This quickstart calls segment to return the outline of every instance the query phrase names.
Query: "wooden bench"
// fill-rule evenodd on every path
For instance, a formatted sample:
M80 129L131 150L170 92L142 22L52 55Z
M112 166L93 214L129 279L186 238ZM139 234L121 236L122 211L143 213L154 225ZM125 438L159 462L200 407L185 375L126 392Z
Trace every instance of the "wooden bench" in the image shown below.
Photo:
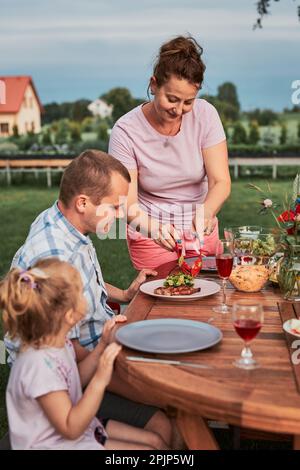
M12 184L12 174L17 173L33 173L37 179L40 172L41 173L46 173L47 177L47 186L50 187L52 186L52 179L51 177L52 173L63 172L66 167L73 160L69 159L37 159L5 159L0 160L0 174L5 173L8 185Z

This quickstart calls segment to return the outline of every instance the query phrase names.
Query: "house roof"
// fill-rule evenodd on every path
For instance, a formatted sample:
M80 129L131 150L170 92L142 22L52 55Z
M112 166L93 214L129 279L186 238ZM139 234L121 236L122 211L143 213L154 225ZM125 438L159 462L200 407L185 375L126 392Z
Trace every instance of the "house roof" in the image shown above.
M23 101L25 91L28 85L31 85L33 89L35 95L40 108L40 111L43 112L43 108L34 85L32 78L29 76L0 76L0 80L4 81L6 86L6 104L0 104L0 114L5 113L17 113L19 110Z

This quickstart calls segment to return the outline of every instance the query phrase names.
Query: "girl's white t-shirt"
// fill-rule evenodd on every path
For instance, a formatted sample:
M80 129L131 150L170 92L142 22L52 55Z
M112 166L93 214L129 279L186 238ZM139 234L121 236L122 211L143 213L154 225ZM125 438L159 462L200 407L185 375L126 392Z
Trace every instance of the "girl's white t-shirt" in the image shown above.
M68 440L57 432L48 419L38 402L37 398L48 393L63 390L67 391L74 406L82 396L81 384L72 343L68 340L63 348L43 348L39 349L29 348L19 354L11 369L6 392L6 399L11 445L13 449L44 450L62 450L66 449L81 450L100 450L104 448L96 440L94 435L96 427L107 436L101 423L97 418L93 418L83 435L75 440Z

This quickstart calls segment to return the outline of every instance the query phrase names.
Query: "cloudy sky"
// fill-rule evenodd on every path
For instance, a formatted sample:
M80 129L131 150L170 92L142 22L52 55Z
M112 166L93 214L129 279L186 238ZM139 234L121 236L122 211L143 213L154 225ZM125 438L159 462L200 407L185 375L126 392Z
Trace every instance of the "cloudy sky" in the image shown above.
M124 86L129 88L135 97L144 97L155 56L161 43L179 34L192 33L204 49L204 58L207 68L203 91L214 94L219 84L225 81L231 81L237 84L240 100L244 109L258 107L270 107L277 110L291 106L291 83L300 78L299 46L300 42L300 23L297 17L297 2L290 0L273 1L272 14L264 20L264 29L253 31L252 27L256 19L255 0L0 0L0 75L32 75L43 103L54 101L60 102L82 98L94 99L114 86Z

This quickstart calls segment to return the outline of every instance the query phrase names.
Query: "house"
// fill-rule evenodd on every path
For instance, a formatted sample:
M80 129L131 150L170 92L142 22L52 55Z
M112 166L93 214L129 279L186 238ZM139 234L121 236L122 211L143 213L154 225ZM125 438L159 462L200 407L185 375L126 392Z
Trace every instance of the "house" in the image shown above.
M38 96L37 92L32 79L30 76L0 76L0 137L5 137L11 135L16 131L21 135L29 132L38 133L41 129L41 115L43 108Z
M88 106L88 110L95 116L100 116L101 118L110 117L111 117L113 109L113 106L108 104L104 101L100 99L96 99L95 101L91 102Z

